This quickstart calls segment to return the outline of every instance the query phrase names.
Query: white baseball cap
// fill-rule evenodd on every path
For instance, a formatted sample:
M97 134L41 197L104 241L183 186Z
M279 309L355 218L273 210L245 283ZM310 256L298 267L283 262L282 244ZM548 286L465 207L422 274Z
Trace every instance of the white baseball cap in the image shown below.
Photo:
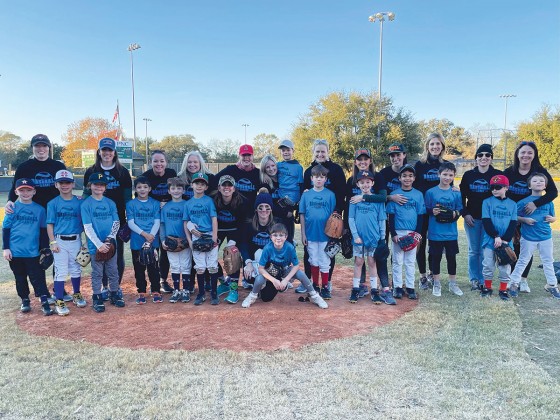
M74 182L74 178L73 173L65 169L58 171L57 172L55 176L55 182Z

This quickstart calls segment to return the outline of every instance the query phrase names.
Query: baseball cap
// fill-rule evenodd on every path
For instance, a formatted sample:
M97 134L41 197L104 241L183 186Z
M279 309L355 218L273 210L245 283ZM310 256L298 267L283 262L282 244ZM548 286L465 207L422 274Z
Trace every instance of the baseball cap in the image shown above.
M371 179L372 181L374 180L374 176L371 172L366 170L367 171L360 171L357 175L357 181L359 181L363 179Z
M403 144L395 143L389 146L387 154L390 155L394 153L407 153Z
M21 178L16 181L15 188L16 191L20 189L25 188L35 189L35 187L32 179L26 178Z
M241 145L239 151L239 155L249 154L252 155L254 154L253 148L251 145L245 144L243 145Z
M108 180L105 174L98 172L91 174L88 180L89 183L96 184L108 184Z
M74 182L74 178L72 172L69 171L65 169L64 170L60 170L56 172L55 178L55 182L65 182L63 181L70 182Z
M285 147L289 148L294 149L294 143L290 140L286 139L282 141L278 147L278 149Z
M490 185L494 185L509 186L509 182L508 178L504 175L494 175L490 180Z
M371 158L371 152L368 150L370 149L362 148L361 149L357 149L354 156L355 156L355 160L356 159L362 155L364 155L370 158Z
M230 175L222 175L219 180L218 185L221 186L225 183L228 182L235 186L235 179Z
M201 172L197 172L199 173L195 173L192 177L192 181L191 182L199 181L201 180L207 183L208 185L208 176L205 174Z
M51 147L51 143L49 139L46 135L42 134L36 134L31 140L31 146L35 146L37 144L41 144L39 143L45 144L50 147Z
M401 174L406 171L407 171L411 172L415 174L416 173L415 170L414 166L413 166L409 164L405 165L400 169L399 174Z
M116 149L116 141L110 138L102 138L99 142L99 149L107 148L112 150L115 151Z

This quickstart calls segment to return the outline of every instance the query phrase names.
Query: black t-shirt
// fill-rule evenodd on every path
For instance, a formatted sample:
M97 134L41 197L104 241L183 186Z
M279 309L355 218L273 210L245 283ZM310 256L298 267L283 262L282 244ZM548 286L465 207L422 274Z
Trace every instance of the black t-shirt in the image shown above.
M460 187L462 202L463 205L462 216L469 215L478 220L482 219L482 202L487 198L491 197L490 181L491 177L503 173L491 166L490 166L485 173L480 173L477 167L466 172L465 172L461 180Z
M239 169L236 164L227 166L214 177L215 186L216 188L220 177L224 175L231 175L236 182L235 186L238 192L246 198L250 207L253 208L257 196L258 188L261 183L260 180L260 171L256 167L249 171Z
M387 191L387 195L390 195L394 191L402 187L399 178L399 173L394 171L391 166L388 166L379 171L379 173L383 178Z
M428 158L428 160L424 163L420 161L417 161L414 167L416 172L413 187L418 190L424 195L428 190L440 184L438 171L440 166L442 162L437 159ZM447 162L445 159L443 162Z
M242 228L246 222L250 214L252 214L247 204L247 200L243 197L241 197L241 202L235 209L230 203L220 208L219 209L215 199L213 200L216 206L218 225L218 231L222 232L238 230Z
M511 166L505 169L504 174L508 179L510 185L506 196L516 202L517 202L533 193L529 188L527 181L530 175L535 172L543 173L547 179L546 193L533 203L538 207L551 202L558 196L558 191L553 179L546 169L542 168L537 168L530 170L527 174L522 175Z
M154 173L153 169L150 169L141 175L148 178L151 188L149 196L160 202L166 202L171 201L172 197L168 192L168 188L167 183L168 179L172 178L177 176L175 169L166 168L163 175L159 176Z
M325 187L332 191L335 195L336 199L336 205L335 209L340 215L345 207L345 196L346 188L344 171L339 165L331 161L327 161L320 164L328 169L327 179L325 183ZM311 177L311 169L319 163L313 161L310 167L307 168L304 173L304 177L303 190L308 190L312 188Z
M107 177L109 181L104 196L114 201L116 205L119 218L121 225L126 222L126 203L132 199L132 180L129 172L127 168L121 166L120 171L115 167L109 170L101 170ZM91 195L91 191L87 186L90 175L95 172L94 167L91 167L86 170L84 177L84 190L83 194L87 196Z

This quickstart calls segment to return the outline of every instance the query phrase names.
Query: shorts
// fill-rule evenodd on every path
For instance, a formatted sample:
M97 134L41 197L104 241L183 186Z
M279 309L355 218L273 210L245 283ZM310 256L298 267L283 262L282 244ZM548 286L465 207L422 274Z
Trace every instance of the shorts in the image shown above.
M374 247L367 247L363 245L358 245L354 244L353 247L353 256L356 257L365 258L366 256L373 257L376 248Z
M444 254L455 255L459 253L458 240L439 241L433 240L429 240L429 247L428 252L429 254L442 255Z

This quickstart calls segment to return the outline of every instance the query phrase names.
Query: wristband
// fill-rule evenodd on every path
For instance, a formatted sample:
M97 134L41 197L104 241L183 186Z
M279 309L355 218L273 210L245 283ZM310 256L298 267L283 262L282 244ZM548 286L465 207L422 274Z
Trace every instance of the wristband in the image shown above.
M56 244L57 242L58 241L54 240L50 242L49 245Z

